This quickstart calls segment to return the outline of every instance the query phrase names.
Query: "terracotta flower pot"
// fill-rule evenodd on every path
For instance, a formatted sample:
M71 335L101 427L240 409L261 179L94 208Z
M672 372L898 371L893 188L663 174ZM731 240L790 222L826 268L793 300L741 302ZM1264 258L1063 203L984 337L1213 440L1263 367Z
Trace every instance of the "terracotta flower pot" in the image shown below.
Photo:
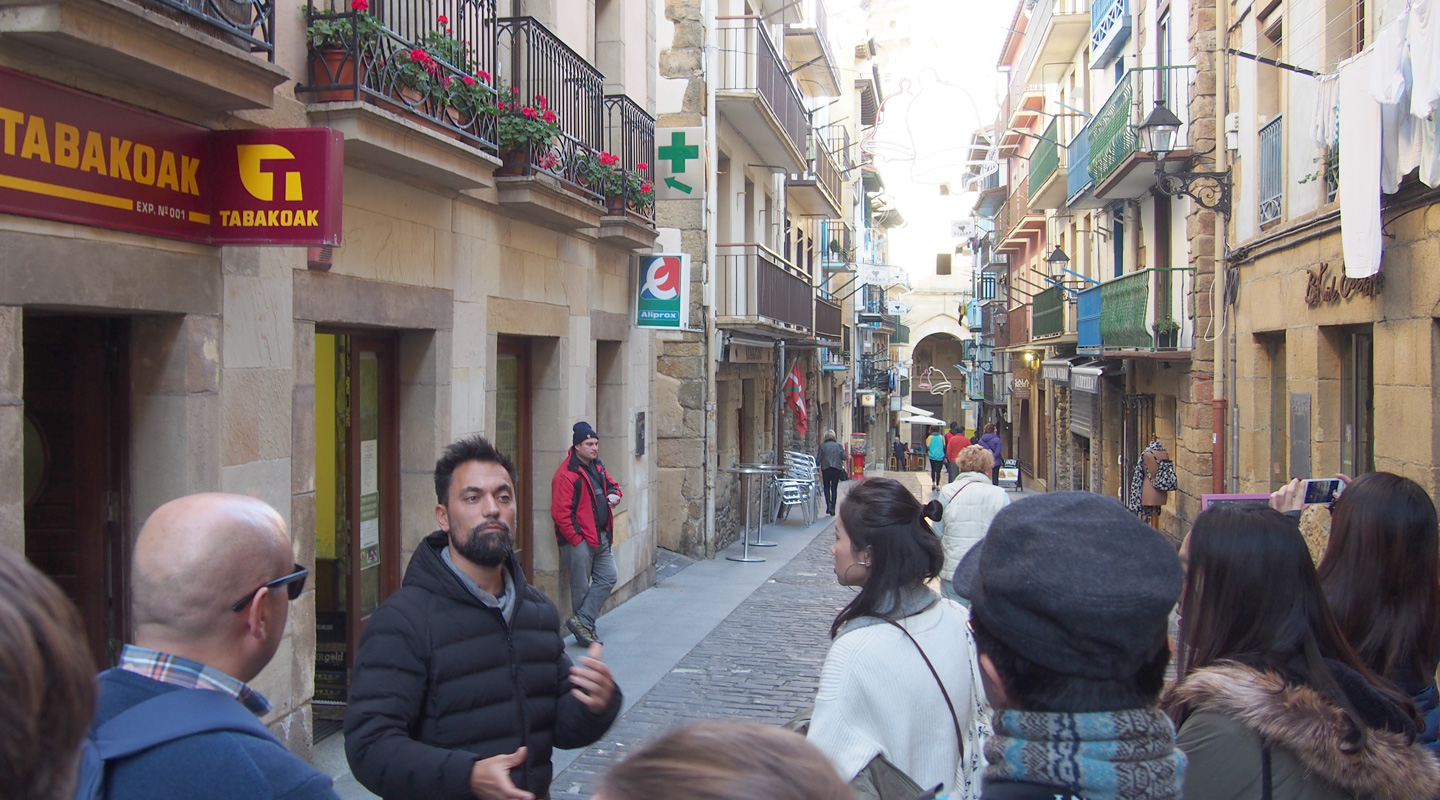
M499 154L503 165L495 171L497 175L506 176L524 176L530 173L530 152L528 146L515 150L501 150Z
M311 69L315 85L358 85L363 78L363 68L357 69L358 58L343 48L328 48L311 52ZM316 102L329 102L353 100L357 98L357 89L322 89L314 93Z
M626 202L624 194L610 194L605 197L606 213L610 216L621 216L625 215L626 209Z

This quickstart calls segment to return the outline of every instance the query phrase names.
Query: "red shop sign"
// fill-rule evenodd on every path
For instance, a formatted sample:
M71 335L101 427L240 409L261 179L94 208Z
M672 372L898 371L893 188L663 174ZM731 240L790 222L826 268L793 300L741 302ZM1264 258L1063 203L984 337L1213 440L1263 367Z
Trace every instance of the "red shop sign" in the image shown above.
M292 245L340 244L343 164L343 135L328 128L282 130L212 131L0 67L0 211L209 244Z

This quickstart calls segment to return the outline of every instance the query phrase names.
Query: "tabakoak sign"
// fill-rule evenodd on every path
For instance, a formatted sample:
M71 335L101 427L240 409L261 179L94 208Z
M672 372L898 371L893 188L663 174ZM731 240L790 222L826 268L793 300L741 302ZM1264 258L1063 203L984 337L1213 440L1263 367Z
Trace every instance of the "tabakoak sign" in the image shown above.
M329 128L276 130L212 131L0 67L0 211L209 244L288 245L340 245L344 136Z

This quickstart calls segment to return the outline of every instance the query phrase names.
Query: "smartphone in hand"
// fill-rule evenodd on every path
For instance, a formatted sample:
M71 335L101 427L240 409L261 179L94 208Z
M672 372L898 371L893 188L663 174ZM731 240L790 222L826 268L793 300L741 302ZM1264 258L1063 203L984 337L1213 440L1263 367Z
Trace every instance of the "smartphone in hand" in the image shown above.
M1343 481L1334 478L1326 479L1309 479L1304 481L1303 492L1303 503L1308 505L1333 503L1343 491Z

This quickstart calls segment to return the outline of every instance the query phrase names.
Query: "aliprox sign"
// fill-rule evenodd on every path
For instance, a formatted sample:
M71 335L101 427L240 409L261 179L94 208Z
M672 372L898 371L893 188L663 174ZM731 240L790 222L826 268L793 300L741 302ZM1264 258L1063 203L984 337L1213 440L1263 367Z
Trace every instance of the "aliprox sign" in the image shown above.
M292 245L340 244L343 135L328 128L280 130L212 131L0 67L0 211L209 244Z

